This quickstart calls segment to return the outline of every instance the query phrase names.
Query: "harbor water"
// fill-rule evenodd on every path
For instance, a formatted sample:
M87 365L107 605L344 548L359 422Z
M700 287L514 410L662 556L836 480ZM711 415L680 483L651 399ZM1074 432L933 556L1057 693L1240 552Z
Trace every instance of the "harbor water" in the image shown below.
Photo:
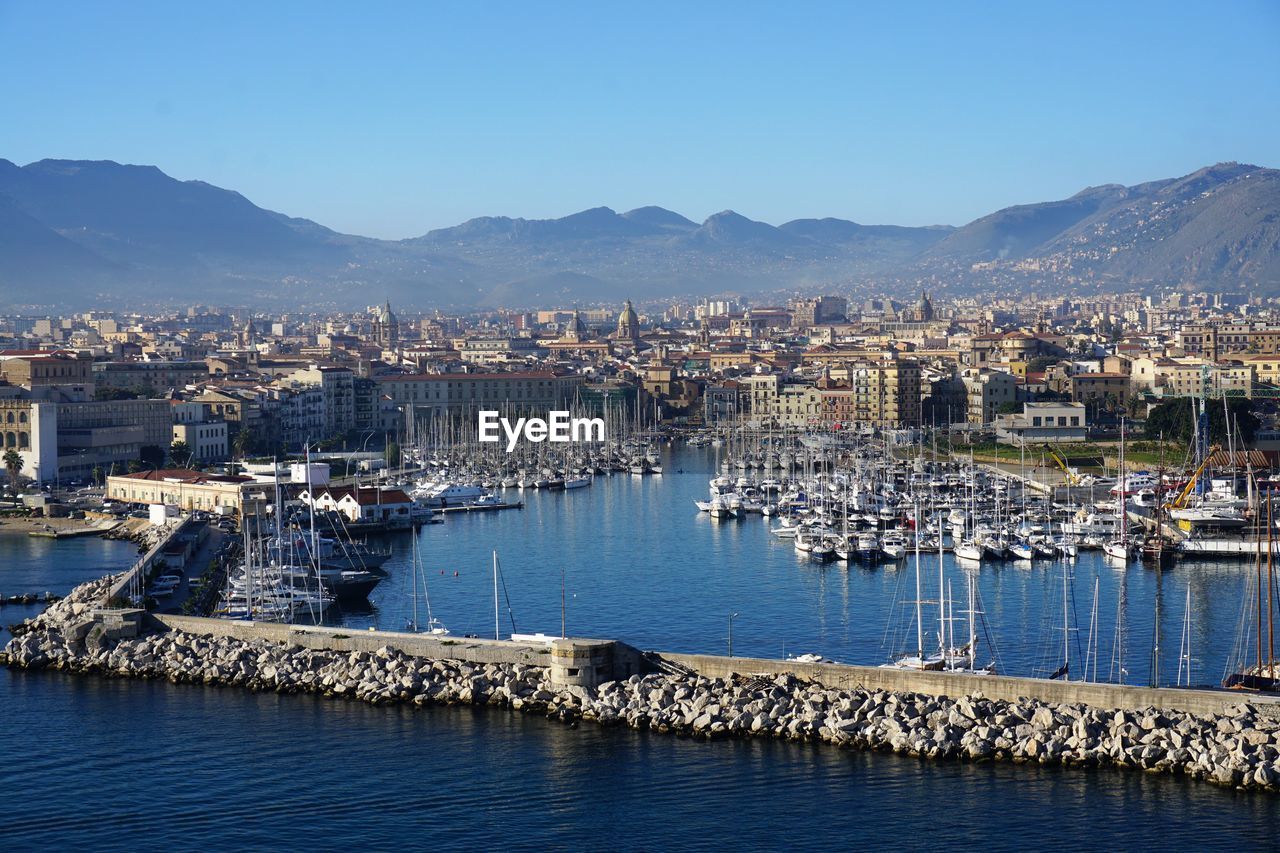
M0 838L15 845L68 849L125 847L225 849L427 845L506 848L697 849L857 846L1116 849L1175 838L1199 849L1274 846L1274 798L1139 773L928 761L779 742L706 742L584 725L577 729L501 710L391 707L191 686L0 670L0 720L7 799ZM716 465L713 450L668 451L662 477L615 475L570 492L525 492L523 510L454 515L417 533L433 613L456 634L494 632L493 549L502 564L498 611L501 631L560 633L562 604L569 634L622 638L642 648L718 652L726 650L732 612L734 654L777 657L810 652L850 663L883 663L915 612L913 568L813 563L770 534L765 518L715 522L695 510ZM1136 565L1120 571L1084 554L1068 574L1071 658L1086 651L1096 577L1100 678L1112 663L1117 605L1124 589L1126 682L1149 681L1156 600L1162 613L1162 682L1174 680L1188 585L1194 681L1217 682L1236 630L1247 563L1180 564L1160 574ZM977 576L987 623L1004 673L1034 675L1056 665L1062 642L1062 563L984 565ZM134 545L86 539L55 541L0 534L0 593L65 592L77 582L128 566L137 554ZM413 612L410 533L391 537L396 553L369 606L337 617L352 628L401 628ZM965 575L946 557L943 566L960 611ZM925 557L926 599L936 595L937 556ZM2 622L16 622L35 608L7 607ZM936 620L936 605L925 604L925 620Z
M507 490L508 499L525 501L524 510L451 514L444 524L424 526L416 535L433 614L456 634L494 635L492 551L497 549L501 570L499 631L561 633L562 575L568 634L622 639L647 650L725 653L732 612L734 654L775 658L812 653L841 662L877 665L914 644L915 557L900 564L819 563L769 532L775 523L758 515L718 521L696 509L694 499L705 500L717 464L714 449L669 449L660 476L598 476L591 487L564 492ZM1086 659L1098 679L1149 685L1155 648L1160 643L1160 684L1176 682L1185 623L1188 627L1192 684L1216 684L1221 680L1240 620L1249 562L1180 563L1171 570L1153 571L1135 561L1125 570L1109 564L1100 551L1083 551L1076 561L983 563L973 575L979 592L981 663L993 651L1002 674L1046 677L1062 666L1065 623L1071 678L1083 678ZM357 628L402 629L413 616L410 533L403 533L387 566L392 575L371 594L371 607L344 613L335 621ZM962 642L967 632L966 571L947 553L943 558L943 580L951 602L944 628ZM920 556L926 644L937 646L939 555ZM419 624L425 624L424 594L418 589ZM1188 586L1191 594L1190 620L1185 619ZM1154 630L1157 608L1161 615L1159 637Z

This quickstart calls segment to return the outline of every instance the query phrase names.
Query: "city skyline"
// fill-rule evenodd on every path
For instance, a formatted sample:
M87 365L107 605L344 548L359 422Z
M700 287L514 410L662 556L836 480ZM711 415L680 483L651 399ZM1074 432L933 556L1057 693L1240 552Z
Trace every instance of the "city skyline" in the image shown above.
M287 4L245 15L140 5L121 12L67 7L65 16L19 2L0 7L0 28L14 35L2 86L13 132L2 155L20 164L49 157L154 164L175 177L235 188L266 208L316 220L345 233L400 239L488 214L547 219L604 204L620 211L655 203L698 221L725 208L774 224L798 217L831 216L870 224L961 225L1002 206L1066 197L1102 182L1131 185L1230 160L1274 167L1280 147L1280 119L1256 106L1280 96L1280 59L1269 47L1280 28L1280 12L1271 4L1235 3L1236 16L1200 17L1196 7L1127 6L1099 28L1102 7L1028 10L1006 5L979 20L934 6L916 20L881 9L813 5L800 17L755 7L737 18L714 6L633 20L618 12L383 8L381 15L336 14L317 21Z

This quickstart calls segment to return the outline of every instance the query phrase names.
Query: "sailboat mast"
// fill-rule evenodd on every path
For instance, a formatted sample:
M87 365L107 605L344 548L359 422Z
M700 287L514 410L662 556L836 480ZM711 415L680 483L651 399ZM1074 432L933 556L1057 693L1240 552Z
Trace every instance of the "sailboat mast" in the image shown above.
M1262 536L1259 532L1258 544L1259 552L1257 558L1257 609L1256 615L1257 627L1256 639L1257 665L1257 671L1260 676L1262 669L1262 605L1263 559L1260 551L1262 543ZM1269 559L1272 547L1271 542L1271 531L1268 529L1266 542ZM1268 509L1268 528L1270 527L1270 514L1271 500L1270 491L1268 491L1267 505ZM1259 523L1261 523L1261 513L1259 513Z
M411 561L412 559L411 571L412 625L412 630L416 633L419 627L417 607L417 594L418 573L419 569L418 562L418 554L417 531L413 531Z
M1275 675L1274 617L1273 601L1274 593L1274 577L1272 532L1274 528L1272 509L1271 492L1268 491L1268 511L1267 515L1268 533L1267 562L1267 598L1268 616L1267 620L1268 630L1268 651L1269 675L1273 680Z
M947 645L947 611L946 570L942 563L942 549L941 546L938 550L938 646L942 646L942 658L946 661Z
M1152 654L1152 673L1151 686L1159 688L1160 684L1160 648L1161 626L1161 604L1162 598L1160 587L1161 574L1157 573L1156 579L1157 585L1154 607L1154 636Z
M921 559L919 541L918 521L919 517L919 506L918 501L916 505L917 523L915 553L915 573L916 595L915 607L916 611L917 641L917 651L921 669L924 669L923 626L921 604L922 591L921 578Z
M1093 663L1094 678L1092 680L1096 681L1097 661L1097 651L1096 644L1097 638L1100 580L1095 572L1095 580L1091 610L1089 639L1086 651L1086 658L1084 664L1084 680L1089 682L1089 664L1091 658Z
M496 550L493 551L493 580L495 631L495 640L500 640L499 608L498 585L498 558Z
M1117 508L1117 522L1120 527L1120 538L1121 544L1127 546L1127 520L1125 509L1128 486L1126 479L1125 456L1125 419L1122 415L1120 422L1120 432L1119 471L1120 475L1119 482L1120 487Z
M1064 659L1063 657L1064 680L1070 680L1069 669L1069 629L1068 606L1068 576L1067 561L1063 561L1063 568L1063 645Z
M976 670L977 666L976 647L976 606L975 581L972 574L967 574L968 593L969 629L968 646L970 669Z

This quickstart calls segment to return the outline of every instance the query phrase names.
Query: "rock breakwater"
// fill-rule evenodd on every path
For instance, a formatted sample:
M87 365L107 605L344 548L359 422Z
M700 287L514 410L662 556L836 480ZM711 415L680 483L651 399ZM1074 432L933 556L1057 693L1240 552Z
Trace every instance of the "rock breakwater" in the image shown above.
M116 640L85 616L106 585L102 582L80 588L31 622L5 649L9 666L225 686L387 703L495 705L575 723L581 720L703 738L768 737L828 743L839 747L888 751L936 759L999 760L1073 766L1110 766L1184 775L1231 787L1276 790L1280 783L1280 721L1242 702L1213 717L1160 710L1121 711L1029 700L1008 702L971 695L952 698L878 690L830 688L789 675L713 679L695 675L650 674L606 683L595 688L557 687L543 667L518 664L485 664L414 657L387 646L372 652L346 652L172 631Z

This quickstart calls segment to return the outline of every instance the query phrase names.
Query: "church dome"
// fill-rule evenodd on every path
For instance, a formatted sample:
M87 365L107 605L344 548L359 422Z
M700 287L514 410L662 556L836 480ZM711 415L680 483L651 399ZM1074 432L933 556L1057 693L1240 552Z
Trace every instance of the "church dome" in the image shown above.
M638 323L638 318L630 300L625 300L624 307L619 317L619 324L632 325Z
M619 316L617 330L617 338L634 340L639 338L639 328L638 317L630 300L626 300L622 311Z

